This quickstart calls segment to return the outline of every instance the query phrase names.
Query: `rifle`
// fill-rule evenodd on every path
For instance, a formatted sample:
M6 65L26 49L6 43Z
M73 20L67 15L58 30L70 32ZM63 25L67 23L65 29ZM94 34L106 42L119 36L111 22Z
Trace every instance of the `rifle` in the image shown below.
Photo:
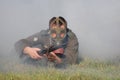
M58 63L61 63L62 62L61 58L65 58L65 55L63 54L57 54L53 53L53 51L59 49L59 48L63 48L63 47L65 44L57 46L51 46L47 48L44 47L44 48L37 53L40 55L44 55L45 53L48 57L48 59L51 58L53 58L49 61L53 61L57 60ZM51 56L53 57L50 57Z

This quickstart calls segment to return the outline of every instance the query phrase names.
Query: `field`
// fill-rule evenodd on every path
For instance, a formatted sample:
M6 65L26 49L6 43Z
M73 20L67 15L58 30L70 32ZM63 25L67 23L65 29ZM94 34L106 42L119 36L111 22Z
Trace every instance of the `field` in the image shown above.
M94 60L87 59L83 60L79 65L72 65L70 66L66 69L62 69L48 68L38 67L34 68L33 66L28 66L17 64L14 66L9 70L2 72L1 70L0 75L0 80L120 80L120 64L114 64L110 62L103 62L98 60Z

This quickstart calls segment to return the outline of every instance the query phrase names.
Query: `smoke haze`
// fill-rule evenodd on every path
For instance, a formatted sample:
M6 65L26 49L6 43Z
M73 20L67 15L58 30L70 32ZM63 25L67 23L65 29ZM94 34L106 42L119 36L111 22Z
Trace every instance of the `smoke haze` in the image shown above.
M89 57L101 59L120 60L120 0L59 0L61 1L53 0L0 0L0 62L6 61L10 59L15 59L12 56L17 54L14 51L14 43L20 39L24 38L38 32L43 29L47 29L49 20L51 18L54 16L63 16L68 22L68 26L77 36L79 40L79 45L80 54L83 56L89 56ZM3 64L0 64L0 68L1 66Z

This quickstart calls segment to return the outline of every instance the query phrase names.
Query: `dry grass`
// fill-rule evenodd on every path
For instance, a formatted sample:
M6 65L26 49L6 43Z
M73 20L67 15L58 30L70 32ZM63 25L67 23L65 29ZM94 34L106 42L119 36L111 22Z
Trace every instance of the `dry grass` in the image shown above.
M120 66L118 63L117 65L115 64L110 63L106 62L103 62L95 60L86 59L83 61L78 65L72 65L70 66L66 69L60 69L50 68L36 67L25 65L24 66L19 64L17 64L14 66L14 70L10 69L12 70L5 72L1 72L0 75L0 80L120 80Z

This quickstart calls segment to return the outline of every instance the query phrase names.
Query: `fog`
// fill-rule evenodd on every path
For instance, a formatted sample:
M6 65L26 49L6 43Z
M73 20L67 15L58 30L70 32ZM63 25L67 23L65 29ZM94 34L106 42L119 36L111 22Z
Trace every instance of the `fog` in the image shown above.
M120 0L58 0L9 0L0 0L0 61L6 61L9 59L14 59L12 56L18 54L14 52L14 43L20 39L25 38L35 33L48 28L48 25L49 19L55 16L62 16L66 19L68 23L68 27L75 33L78 38L79 42L79 46L80 56L95 58L103 60L111 60L120 61L120 10Z

